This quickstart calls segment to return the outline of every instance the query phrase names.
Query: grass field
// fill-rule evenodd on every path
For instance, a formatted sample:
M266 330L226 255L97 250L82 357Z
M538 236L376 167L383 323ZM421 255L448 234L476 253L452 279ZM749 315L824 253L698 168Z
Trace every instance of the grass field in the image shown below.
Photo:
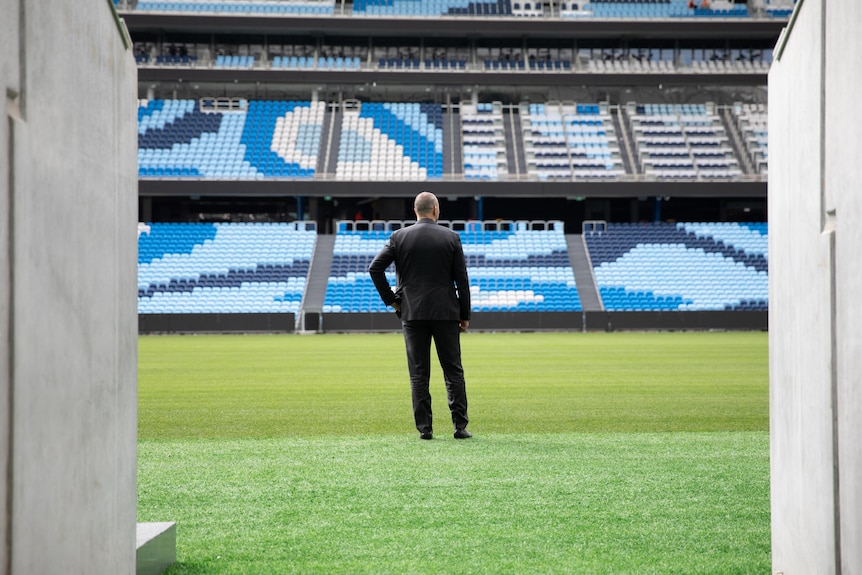
M747 333L469 333L462 340L473 440L454 441L439 368L431 374L435 413L435 441L421 442L413 426L403 341L398 334L222 336L146 336L139 341L139 521L177 521L178 562L167 574L384 573L400 574L647 573L768 573L770 569L767 334Z

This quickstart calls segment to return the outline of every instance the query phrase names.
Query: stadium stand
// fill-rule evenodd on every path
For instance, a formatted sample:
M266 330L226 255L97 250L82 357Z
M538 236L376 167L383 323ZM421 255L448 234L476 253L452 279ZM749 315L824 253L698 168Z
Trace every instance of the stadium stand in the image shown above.
M446 222L440 221L460 234L470 277L472 309L477 312L580 311L581 305L568 255L562 222ZM366 313L387 311L367 273L368 265L394 230L412 223L395 221L367 222L344 221L339 223L333 253L332 267L323 308L324 313ZM391 285L395 285L394 267L389 268L386 275Z
M353 100L343 107L335 178L345 180L432 180L441 178L443 173L442 107L435 104L403 103L362 103Z
M494 103L462 104L460 108L460 116L462 127L463 159L463 175L466 180L497 180L508 172L506 157L506 144L504 135L502 105L499 101Z
M316 228L312 222L293 223L221 223L205 224L183 223L148 223L139 226L138 249L138 314L212 313L298 313L316 240Z
M645 175L661 179L730 179L739 177L742 173L722 122L713 105L699 104L645 104L629 103L626 108L637 150L638 159Z
M234 99L158 100L139 101L139 173L140 177L257 180L273 178L314 179L320 159L330 145L336 180L433 180L442 178L444 163L444 107L438 104L361 102L350 99L337 106L318 101L267 101ZM523 149L528 180L583 180L620 179L639 173L655 179L734 180L744 175L739 155L745 154L748 174L767 174L766 105L740 104L719 108L713 104L672 104L628 103L623 109L600 103L549 102L540 104L526 103L507 107L500 102L459 105L461 157L452 169L466 180L497 180L508 176L510 148ZM611 111L621 118L634 144L633 166L628 173L621 153L627 135L618 133ZM336 138L329 145L321 140L329 108L338 109ZM510 120L521 121L520 131L510 135L520 141L508 142L504 127ZM736 150L727 128L736 132ZM721 114L726 114L732 126L724 125Z
M221 107L218 101L178 100L141 100L138 109L138 160L140 176L167 177L193 177L215 179L261 179L267 177L309 178L313 176L316 169L326 104L322 102L229 100L227 106Z
M748 310L767 310L768 293L767 224L707 223L602 224L588 226L586 221L584 235L604 308L609 311L657 311Z
M606 106L595 104L583 104L550 102L545 104L522 104L520 117L529 174L542 180L565 179L595 179L614 178L625 174L613 123Z

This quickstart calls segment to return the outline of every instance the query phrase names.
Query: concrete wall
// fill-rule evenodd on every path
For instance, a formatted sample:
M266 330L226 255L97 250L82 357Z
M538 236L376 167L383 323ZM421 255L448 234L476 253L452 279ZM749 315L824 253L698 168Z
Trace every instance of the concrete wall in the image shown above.
M136 99L137 85L134 59L107 1L44 2L37 0L1 0L0 13L0 79L4 88L4 113L0 127L0 423L0 446L3 519L0 529L1 574L133 574L135 566L136 498Z
M833 574L862 572L862 452L862 394L858 377L862 370L862 340L860 336L862 277L858 251L862 248L862 138L862 114L854 97L862 86L862 42L858 33L862 18L862 4L854 0L828 0L800 0L796 13L776 51L777 59L769 74L769 183L771 488L772 555L774 572Z

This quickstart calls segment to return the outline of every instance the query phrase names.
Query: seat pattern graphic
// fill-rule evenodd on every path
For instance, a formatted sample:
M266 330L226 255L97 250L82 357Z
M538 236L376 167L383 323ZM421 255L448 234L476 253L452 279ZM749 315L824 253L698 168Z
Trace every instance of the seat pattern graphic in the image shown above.
M768 302L767 224L711 223L658 223L654 224L610 224L602 231L589 231L584 234L597 284L605 309L611 311L678 310L766 310Z
M142 314L197 313L298 313L303 295L316 239L316 231L303 229L295 223L227 223L201 224L151 223L139 226L138 291L138 312Z
M145 100L140 102L138 110L138 156L139 176L170 177L192 177L214 179L260 179L272 177L312 178L317 166L325 107L323 102L291 101L248 101L239 110L221 111L205 111L198 100Z
M523 230L510 231L460 231L470 282L472 309L478 312L505 311L579 311L581 307L572 269L568 258L563 230ZM386 311L367 272L367 267L392 233L384 230L348 231L341 229L336 236L332 266L323 309L324 313L357 312L382 312ZM394 266L387 270L388 283L394 286L396 281Z
M336 178L351 180L416 180L441 179L443 171L442 109L440 105L412 103L363 103L360 107L345 111L343 116L336 168Z

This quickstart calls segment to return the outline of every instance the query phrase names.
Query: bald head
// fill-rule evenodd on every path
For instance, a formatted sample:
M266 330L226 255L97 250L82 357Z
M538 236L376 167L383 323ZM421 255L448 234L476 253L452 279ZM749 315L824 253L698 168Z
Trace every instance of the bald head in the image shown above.
M439 204L438 200L434 194L430 192L425 191L418 194L414 201L414 211L418 219L425 218L430 218L436 221L439 215Z

